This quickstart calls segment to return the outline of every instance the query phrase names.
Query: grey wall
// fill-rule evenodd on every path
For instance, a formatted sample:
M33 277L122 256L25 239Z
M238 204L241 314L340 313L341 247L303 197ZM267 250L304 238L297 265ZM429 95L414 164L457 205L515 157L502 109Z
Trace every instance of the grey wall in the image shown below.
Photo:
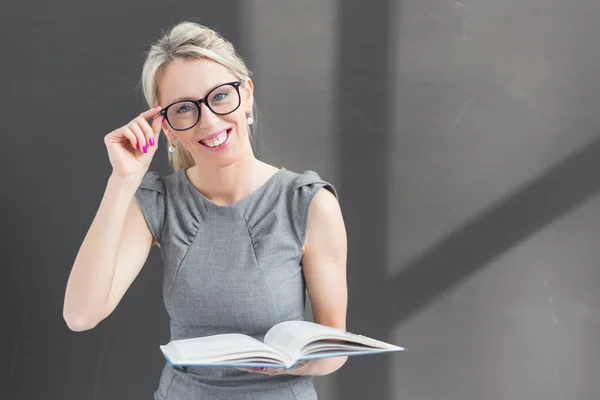
M2 145L0 149L0 303L3 317L0 332L0 399L150 399L164 361L157 347L168 339L168 320L160 297L161 267L158 252L152 252L149 261L115 312L92 332L70 333L61 317L63 289L78 248L97 208L110 170L102 137L144 108L137 85L144 47L174 23L189 17L214 27L235 43L255 72L256 94L262 116L261 158L294 170L314 169L338 187L348 232L349 330L407 346L408 353L352 358L337 374L315 379L321 399L596 399L600 397L600 300L599 285L600 184L596 176L600 166L600 3L593 0L352 1L313 0L295 4L273 0L204 2L192 1L84 4L65 0L56 2L14 3L0 15ZM151 168L168 174L164 146Z

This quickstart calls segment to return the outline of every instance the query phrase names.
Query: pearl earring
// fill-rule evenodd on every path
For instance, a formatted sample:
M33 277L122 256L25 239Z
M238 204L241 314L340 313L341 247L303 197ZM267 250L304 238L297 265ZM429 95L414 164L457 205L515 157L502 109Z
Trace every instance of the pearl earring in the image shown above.
M250 116L248 116L247 119L247 123L248 125L252 125L253 121L253 118Z
M172 153L173 153L175 149L175 145L172 143L171 143L168 149L169 152Z

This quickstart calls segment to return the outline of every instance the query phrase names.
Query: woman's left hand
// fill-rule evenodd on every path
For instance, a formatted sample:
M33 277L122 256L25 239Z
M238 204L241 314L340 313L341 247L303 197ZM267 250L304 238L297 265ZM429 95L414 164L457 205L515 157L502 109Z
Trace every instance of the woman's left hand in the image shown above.
M283 368L237 368L237 369L248 372L252 373L256 373L274 376L277 375L308 375L308 365L310 364L310 360L305 360L299 362L296 366L291 369Z

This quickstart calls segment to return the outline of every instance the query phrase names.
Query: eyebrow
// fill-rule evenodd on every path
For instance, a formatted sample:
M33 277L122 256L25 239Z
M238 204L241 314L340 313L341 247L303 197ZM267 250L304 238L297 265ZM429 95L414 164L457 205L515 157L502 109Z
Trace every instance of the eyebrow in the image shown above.
M189 100L199 100L193 96L182 96L184 97L180 97L173 99L168 103L169 105L180 101ZM231 82L232 81L225 81L217 84L211 88L207 91L205 96L202 97L202 98L206 96L210 92L218 87Z

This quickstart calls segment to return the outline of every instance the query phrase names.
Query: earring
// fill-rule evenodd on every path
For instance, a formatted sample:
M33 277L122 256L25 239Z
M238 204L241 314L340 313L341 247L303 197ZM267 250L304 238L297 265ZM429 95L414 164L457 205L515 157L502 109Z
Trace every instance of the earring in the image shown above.
M247 116L247 123L248 125L252 125L253 121L253 119L248 113Z
M170 143L170 145L168 149L169 152L172 153L174 152L176 146L172 143Z

